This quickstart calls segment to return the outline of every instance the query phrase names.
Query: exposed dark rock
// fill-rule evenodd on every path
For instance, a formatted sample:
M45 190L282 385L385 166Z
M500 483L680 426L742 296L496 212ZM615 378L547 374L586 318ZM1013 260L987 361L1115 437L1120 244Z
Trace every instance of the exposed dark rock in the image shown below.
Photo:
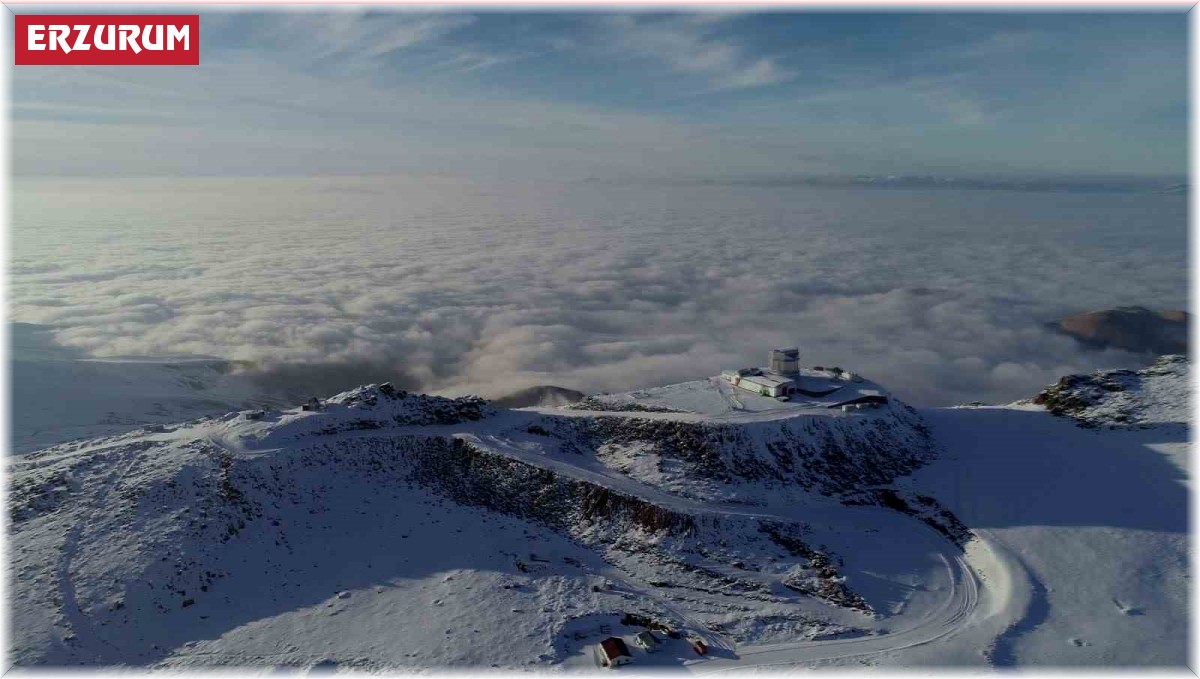
M1055 330L1072 337L1087 346L1097 348L1116 348L1137 353L1166 354L1188 354L1188 328L1189 316L1186 312L1177 310L1157 312L1138 306L1129 306L1071 316L1051 325Z
M474 396L451 398L409 393L386 384L360 387L338 395L324 403L321 413L313 416L327 422L318 432L327 435L349 431L379 429L392 426L437 425L453 424L483 419L495 412L484 399Z
M636 412L659 413L680 413L684 411L668 407L644 404L634 402L616 403L588 396L569 406L571 409L578 410L602 412Z
M1153 365L1142 370L1120 370L1098 371L1088 375L1068 375L1046 388L1033 399L1033 403L1044 406L1053 415L1073 418L1081 427L1131 427L1149 424L1145 415L1146 405L1157 397L1145 392L1144 383L1149 379L1169 375L1186 376L1190 365L1187 357L1176 355L1161 356ZM1187 391L1185 387L1177 393L1167 393L1158 397L1180 401L1172 405L1182 413L1187 407ZM1179 421L1183 423L1187 419L1181 414Z
M838 573L836 566L827 554L813 549L800 539L789 533L789 528L785 525L772 522L763 522L759 529L790 554L808 559L808 577L796 577L785 579L783 583L788 588L806 595L815 596L839 605L868 612L872 611L870 605L859 595L848 588Z
M882 506L913 517L935 529L961 548L976 537L973 532L955 515L939 503L935 498L919 494L909 495L890 488L868 489L844 501L849 505L867 505Z
M882 485L914 471L937 454L936 442L918 414L898 403L890 414L865 420L850 420L846 418L804 418L779 426L776 435L766 435L761 441L748 435L744 426L630 417L602 416L591 418L546 418L539 426L561 439L567 449L582 447L594 455L606 446L642 446L662 457L682 462L692 477L720 484L742 481L764 481L795 485L827 495L838 495L871 486Z

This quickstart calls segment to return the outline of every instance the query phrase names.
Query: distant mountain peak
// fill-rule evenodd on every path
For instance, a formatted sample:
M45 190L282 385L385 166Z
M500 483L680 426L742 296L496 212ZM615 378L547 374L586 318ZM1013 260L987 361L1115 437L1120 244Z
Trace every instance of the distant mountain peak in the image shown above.
M1072 337L1086 346L1097 348L1115 348L1138 353L1150 353L1159 355L1188 353L1188 328L1189 314L1181 310L1154 311L1140 306L1123 306L1110 309L1069 316L1050 326L1057 331Z
M584 398L585 393L568 388L552 385L537 385L516 391L491 401L494 405L505 408L546 407L553 407L573 404Z

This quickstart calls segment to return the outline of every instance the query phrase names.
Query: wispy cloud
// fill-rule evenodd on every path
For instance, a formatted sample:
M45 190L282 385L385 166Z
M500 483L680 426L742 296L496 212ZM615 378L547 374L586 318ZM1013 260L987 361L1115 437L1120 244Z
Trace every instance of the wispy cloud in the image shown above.
M717 37L718 30L730 19L730 15L703 14L686 17L651 18L636 16L609 17L603 22L605 43L612 50L661 63L673 71L703 77L714 90L754 88L782 83L794 79L795 73L779 64L774 57L753 55L747 47L731 38Z
M475 19L472 15L455 13L433 14L389 13L381 14L345 11L329 13L291 13L281 15L268 24L267 34L277 45L286 46L305 51L317 58L340 57L348 59L371 59L391 54L397 51L438 42L450 33L473 23Z
M13 70L14 168L19 172L75 174L90 166L89 151L57 140L90 138L87 148L111 148L106 174L140 174L170 166L216 174L232 166L252 174L344 172L379 173L429 167L431 171L473 174L482 167L543 176L669 176L677 172L712 177L822 171L878 174L1079 173L1176 174L1186 168L1186 35L1163 18L1131 14L1114 33L1114 23L1080 15L1078 20L912 17L899 21L792 14L490 14L289 10L204 15L204 59L201 68L171 71L104 68ZM256 135L271 139L271 152L242 158L243 139ZM128 141L152 138L171 140L154 151ZM296 157L294 149L339 149Z
M957 78L915 78L900 83L888 90L894 100L907 98L915 106L924 106L931 114L952 125L963 127L978 126L995 121L996 112L988 107L987 103L974 96L969 90L961 86Z
M797 103L812 116L830 115L841 111L846 118L868 119L883 127L946 125L956 127L972 127L994 122L997 112L963 85L961 77L917 77L881 82L870 79L847 79L836 86L801 93L797 98Z
M1010 56L1016 53L1027 53L1031 48L1035 47L1038 41L1048 38L1042 32L1031 30L1002 30L986 36L966 45L954 47L946 50L946 56L952 58L983 59Z
M468 50L464 50L457 53L442 63L445 67L464 72L479 71L489 69L499 65L527 58L526 55L514 54L498 54Z

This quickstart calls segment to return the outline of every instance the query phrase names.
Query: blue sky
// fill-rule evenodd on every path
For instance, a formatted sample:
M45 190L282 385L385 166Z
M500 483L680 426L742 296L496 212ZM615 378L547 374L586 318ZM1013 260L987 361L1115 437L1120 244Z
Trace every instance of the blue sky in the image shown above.
M1186 21L1184 13L1111 14L995 13L611 13L303 11L202 13L200 68L14 68L12 80L14 172L21 175L249 175L418 173L517 178L734 178L832 174L1063 175L1182 176L1186 169Z

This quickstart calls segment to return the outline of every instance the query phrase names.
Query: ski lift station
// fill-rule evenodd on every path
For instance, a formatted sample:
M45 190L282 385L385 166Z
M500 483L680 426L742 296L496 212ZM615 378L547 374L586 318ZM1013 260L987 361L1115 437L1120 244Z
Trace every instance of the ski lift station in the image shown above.
M722 371L722 377L735 386L760 395L770 397L785 397L800 390L799 351L796 347L772 349L769 353L768 369L750 368Z

